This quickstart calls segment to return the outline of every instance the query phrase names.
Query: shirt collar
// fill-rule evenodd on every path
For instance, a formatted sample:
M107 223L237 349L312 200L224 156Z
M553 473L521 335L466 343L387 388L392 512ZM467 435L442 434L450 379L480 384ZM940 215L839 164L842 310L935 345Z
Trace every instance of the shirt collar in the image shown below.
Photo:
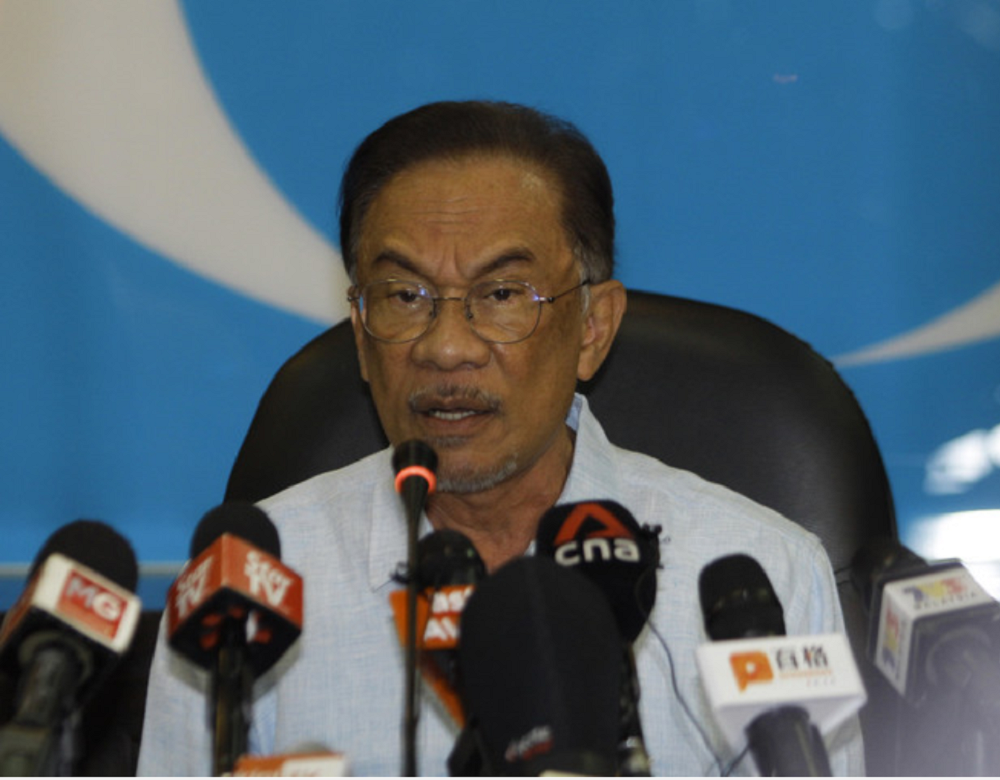
M573 464L557 504L612 498L619 494L619 477L613 454L614 449L600 424L589 408L589 402L582 394L576 394L566 423L576 431Z
M375 468L376 475L385 475L385 479L378 479L373 487L371 512L372 517L369 552L369 584L374 592L392 581L394 574L404 566L407 558L406 518L401 501L394 488L392 461L393 449L389 447L378 454L378 462Z

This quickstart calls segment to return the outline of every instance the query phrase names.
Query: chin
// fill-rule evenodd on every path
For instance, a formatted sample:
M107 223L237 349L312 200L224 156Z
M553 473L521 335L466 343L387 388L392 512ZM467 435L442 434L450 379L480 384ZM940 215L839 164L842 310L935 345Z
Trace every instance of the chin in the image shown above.
M442 493L469 494L481 492L494 488L512 476L519 469L516 457L512 456L504 462L488 468L483 467L477 468L470 465L454 467L439 467L437 478L437 490Z

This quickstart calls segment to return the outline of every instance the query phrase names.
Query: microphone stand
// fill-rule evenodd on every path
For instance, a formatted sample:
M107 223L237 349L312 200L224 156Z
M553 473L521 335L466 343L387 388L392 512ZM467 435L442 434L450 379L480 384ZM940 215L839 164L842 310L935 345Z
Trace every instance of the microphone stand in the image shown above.
M248 656L246 638L246 626L239 620L227 615L220 627L220 647L212 677L214 712L213 774L220 777L232 774L236 761L247 752L253 674Z
M407 519L407 561L408 571L406 608L407 616L407 631L405 653L405 689L403 736L403 776L416 776L416 732L418 716L417 705L418 690L416 620L418 587L417 564L417 544L420 519L427 496L434 490L437 455L429 445L419 440L412 440L397 447L393 456L393 468L396 474L395 486L402 499Z
M407 616L407 631L405 649L405 694L403 736L404 761L403 776L412 777L417 776L416 761L416 735L418 718L417 697L417 599L418 592L417 555L418 530L420 515L419 504L414 512L408 504L407 511L407 555L408 567L406 608Z

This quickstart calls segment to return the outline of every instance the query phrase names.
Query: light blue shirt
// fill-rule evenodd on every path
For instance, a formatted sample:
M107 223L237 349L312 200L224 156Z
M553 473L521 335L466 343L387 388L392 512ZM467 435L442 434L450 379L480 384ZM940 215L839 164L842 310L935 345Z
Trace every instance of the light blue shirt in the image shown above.
M387 598L398 586L390 577L406 559L405 518L392 482L391 451L382 451L338 471L322 474L261 503L280 531L283 561L304 577L305 612L302 639L256 687L250 752L265 755L290 752L303 743L320 743L346 754L353 775L400 775L402 768L403 656ZM577 432L574 461L559 503L596 499L614 499L632 512L639 522L663 526L657 600L651 619L663 641L646 627L634 644L641 689L640 713L654 775L716 775L733 759L708 709L696 671L695 648L707 641L698 596L698 576L706 564L725 554L746 553L762 563L784 608L788 635L844 632L832 569L818 539L774 512L734 492L640 454L611 445L582 396L577 396L567 422ZM167 649L162 630L151 671L139 768L139 775L208 775L211 770L211 736L207 716L207 676ZM443 775L458 731L430 690L424 692L417 737L418 771L425 775ZM837 775L863 775L863 753L859 722L855 717L828 739L832 768ZM756 773L749 755L736 765L734 774Z

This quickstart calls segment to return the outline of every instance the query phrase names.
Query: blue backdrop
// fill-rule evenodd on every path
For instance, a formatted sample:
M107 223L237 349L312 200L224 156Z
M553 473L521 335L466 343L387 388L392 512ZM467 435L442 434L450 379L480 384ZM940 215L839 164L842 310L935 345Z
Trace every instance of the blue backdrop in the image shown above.
M346 311L334 229L336 187L343 163L361 137L390 116L432 99L486 97L529 103L576 121L603 153L617 187L620 277L628 286L708 300L751 310L799 334L837 363L870 416L889 469L906 543L928 556L958 555L987 564L1000 560L1000 3L995 0L873 0L747 3L712 0L426 2L241 0L62 3L51 0L0 0L0 324L0 416L4 457L0 477L1 571L17 580L50 531L77 517L103 518L131 539L148 574L177 566L200 514L220 501L227 473L261 393L281 360Z

